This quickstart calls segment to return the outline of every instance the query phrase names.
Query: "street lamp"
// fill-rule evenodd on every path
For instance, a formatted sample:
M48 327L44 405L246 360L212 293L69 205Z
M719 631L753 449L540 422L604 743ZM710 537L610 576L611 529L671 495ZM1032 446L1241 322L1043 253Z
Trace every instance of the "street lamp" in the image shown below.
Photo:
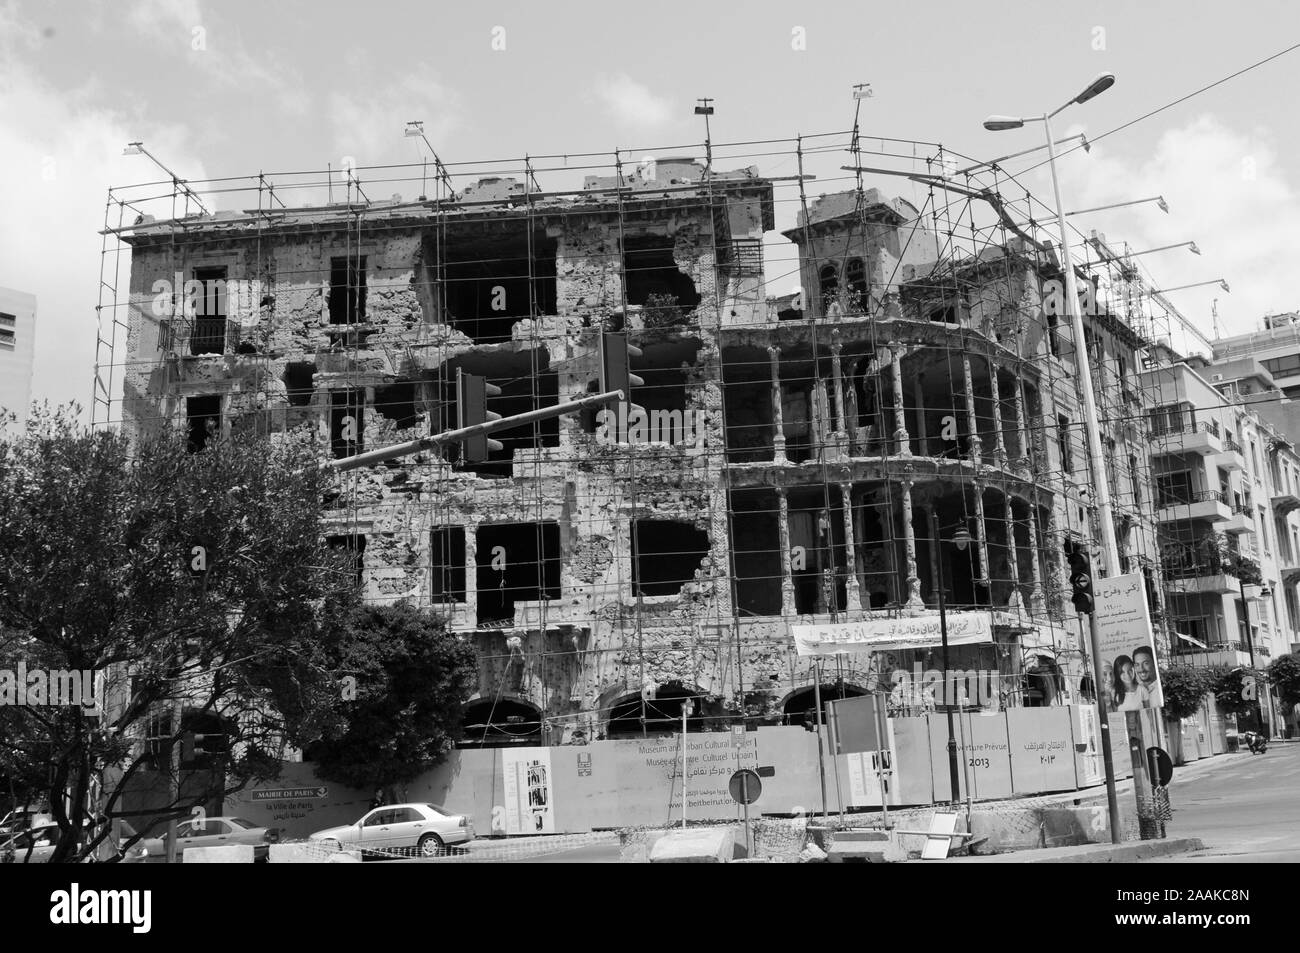
M948 703L949 644L946 613L945 584L943 573L943 554L940 548L936 557L938 605L940 622L942 665L943 673L942 682L947 720L948 738L947 744L951 794L950 803L956 804L960 799L960 775L952 705ZM965 551L971 541L971 535L963 525L954 534L951 541L959 551ZM937 528L935 534L936 549L943 543L941 534Z
M1102 447L1088 349L1082 345L1085 339L1083 322L1078 299L1056 161L1051 119L1071 105L1084 103L1110 88L1116 80L1113 73L1102 73L1077 95L1053 111L1038 117L1020 118L993 115L984 122L984 128L993 131L1021 128L1027 121L1042 121L1046 135L1048 162L1052 181L1061 249L1061 263L1064 274L1066 307L1070 316L1076 347L1077 372L1084 412L1084 426L1089 448L1089 461L1102 540L1102 560L1107 575L1113 574L1119 566L1118 550L1113 522L1110 489L1105 463L1107 458ZM1108 716L1104 704L1098 703L1098 709L1112 843L1120 843L1121 835ZM1095 611L1090 614L1094 684L1102 685L1102 671Z
M1230 288L1225 279L1221 278L1163 289L1154 289L1148 292L1149 295L1158 295L1180 290L1214 284L1218 284L1224 292L1230 293Z

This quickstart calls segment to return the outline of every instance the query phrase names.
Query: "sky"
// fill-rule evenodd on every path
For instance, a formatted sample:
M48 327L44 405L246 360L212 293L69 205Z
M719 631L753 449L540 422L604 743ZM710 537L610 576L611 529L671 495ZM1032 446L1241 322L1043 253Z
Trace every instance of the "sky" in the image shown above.
M1118 77L1111 90L1058 116L1056 136L1101 134L1300 42L1300 7L1286 2L1036 2L822 3L757 0L737 4L475 3L192 0L84 0L75 2L0 2L0 284L38 295L34 398L90 403L107 188L157 178L146 157L122 155L125 143L138 140L178 175L191 179L334 167L349 157L359 166L419 162L426 147L401 133L406 122L418 118L444 162L633 149L635 154L697 154L704 137L694 100L712 97L714 143L812 136L851 128L854 84L870 83L872 96L861 101L861 135L933 142L982 161L1042 144L1041 125L992 134L980 125L989 114L1036 115L1068 101L1102 71ZM1161 288L1225 278L1232 293L1213 285L1169 295L1202 334L1233 334L1258 329L1264 314L1300 309L1290 282L1300 231L1300 126L1290 121L1300 80L1300 49L1061 158L1059 169L1065 205L1072 210L1163 194L1169 215L1151 203L1070 218L1071 224L1137 250L1195 240L1200 257L1180 248L1138 259ZM820 192L849 188L843 152L811 157ZM868 176L866 184L919 203L925 191L905 178ZM751 159L765 175L794 175L791 156ZM768 255L771 294L786 294L794 278ZM1041 200L1052 201L1045 167L1020 178ZM778 227L793 225L793 208L778 209ZM218 195L211 207L248 207ZM1007 166L1028 169L1042 153ZM541 186L571 181L556 171Z

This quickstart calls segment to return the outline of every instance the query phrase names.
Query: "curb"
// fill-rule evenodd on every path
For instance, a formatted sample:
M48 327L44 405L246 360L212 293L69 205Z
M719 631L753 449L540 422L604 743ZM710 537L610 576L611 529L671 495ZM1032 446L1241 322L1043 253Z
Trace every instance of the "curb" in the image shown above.
M1186 853L1204 849L1204 843L1198 838L1173 838L1164 840L1142 841L1115 845L1109 844L1017 851L985 857L961 857L948 859L952 863L1131 863L1143 860Z

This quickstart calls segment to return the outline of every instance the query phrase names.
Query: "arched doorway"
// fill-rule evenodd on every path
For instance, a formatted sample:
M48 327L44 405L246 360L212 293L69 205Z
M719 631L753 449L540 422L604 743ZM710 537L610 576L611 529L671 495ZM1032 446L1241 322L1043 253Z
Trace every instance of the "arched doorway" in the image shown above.
M816 691L812 686L794 691L787 699L784 706L784 723L793 726L815 725L817 721L816 710ZM835 681L821 684L821 696L823 707L823 724L827 718L825 710L828 702L865 695L865 690L851 684Z
M682 707L685 699L692 698L694 711L687 718L687 732L703 732L705 720L703 700L698 690L690 690L678 683L670 683L657 688L654 698L648 699L644 702L645 723L643 732L642 721L642 699L640 693L624 695L611 709L606 732L608 738L624 738L680 732L682 727Z
M540 745L544 743L541 712L536 706L514 699L499 699L483 698L469 703L465 708L462 723L463 734L458 748L485 748Z

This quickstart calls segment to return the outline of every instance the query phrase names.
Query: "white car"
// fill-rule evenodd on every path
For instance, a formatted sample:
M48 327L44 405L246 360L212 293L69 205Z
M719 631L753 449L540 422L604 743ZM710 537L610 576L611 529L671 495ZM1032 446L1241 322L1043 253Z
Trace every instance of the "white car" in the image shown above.
M441 806L427 803L407 803L379 807L370 811L354 824L331 828L310 834L309 840L329 849L357 849L370 854L404 854L414 847L422 856L438 856L448 846L467 843L476 837L473 826L468 816L451 813Z

